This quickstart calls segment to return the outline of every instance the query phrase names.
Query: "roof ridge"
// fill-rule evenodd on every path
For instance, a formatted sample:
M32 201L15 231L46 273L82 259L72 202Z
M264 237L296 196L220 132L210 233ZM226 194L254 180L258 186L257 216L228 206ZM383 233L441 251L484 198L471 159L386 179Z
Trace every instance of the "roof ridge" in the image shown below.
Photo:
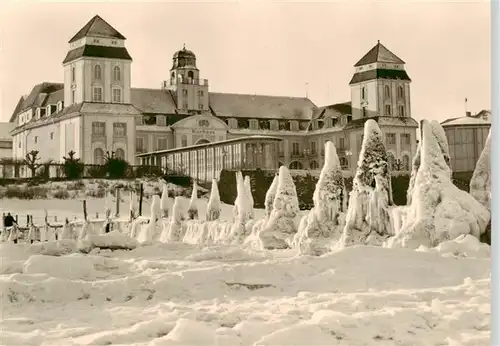
M244 96L261 97L280 98L299 99L305 99L309 100L309 98L304 96L298 97L300 96L294 96L278 95L274 95L256 94L242 93L222 92L208 92L211 94L218 94L229 95Z

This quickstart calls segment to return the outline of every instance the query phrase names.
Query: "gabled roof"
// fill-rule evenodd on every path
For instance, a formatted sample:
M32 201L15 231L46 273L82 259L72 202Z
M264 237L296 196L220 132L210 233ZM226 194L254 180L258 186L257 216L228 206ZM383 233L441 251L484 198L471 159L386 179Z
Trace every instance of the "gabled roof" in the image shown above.
M383 45L378 40L378 43L354 65L356 67L364 65L378 62L385 63L400 64L404 64L405 62L389 50Z
M64 89L64 83L58 83L44 82L35 86L30 93L24 100L21 107L20 107L19 111L23 111L29 108L44 106L45 98L50 94Z
M292 97L242 94L220 93L211 93L209 95L209 103L216 116L223 117L266 119L287 119L310 120L312 109L316 107L312 101L305 97Z
M320 119L325 118L329 116L333 118L336 118L341 115L352 115L352 110L351 101L324 106L315 109L313 114L312 119Z
M131 88L131 103L138 109L144 113L161 114L176 114L176 106L171 94L168 90L157 89Z
M25 99L24 95L23 97L22 95L18 102L9 120L11 123L15 121L17 114L21 111L23 103L24 103Z
M95 15L84 27L77 32L77 34L70 39L69 43L71 43L85 37L91 36L94 37L113 38L125 40L126 38L115 29L108 23L98 15Z

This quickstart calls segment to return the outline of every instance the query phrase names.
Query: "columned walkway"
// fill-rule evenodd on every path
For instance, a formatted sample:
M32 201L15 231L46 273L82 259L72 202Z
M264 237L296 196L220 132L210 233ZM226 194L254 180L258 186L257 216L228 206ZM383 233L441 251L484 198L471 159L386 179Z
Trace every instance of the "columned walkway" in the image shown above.
M219 178L220 170L250 170L259 168L265 170L274 170L279 168L278 163L278 144L281 140L280 138L268 136L249 136L222 141L199 144L191 146L166 150L144 153L136 155L140 160L142 165L155 166L160 166L167 175L169 172L181 174L185 174L201 182L208 182L215 178Z

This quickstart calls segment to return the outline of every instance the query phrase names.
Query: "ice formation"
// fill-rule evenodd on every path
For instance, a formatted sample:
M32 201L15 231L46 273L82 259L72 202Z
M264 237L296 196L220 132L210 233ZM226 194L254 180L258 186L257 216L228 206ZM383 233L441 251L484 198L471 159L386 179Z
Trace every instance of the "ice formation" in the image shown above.
M251 185L250 176L245 176L244 180L244 184L247 195L249 201L250 213L250 218L252 218L253 220L254 214L254 201L252 193Z
M219 193L217 180L213 178L212 183L211 192L209 201L207 206L206 217L206 221L211 221L218 220L220 216L221 210L220 194Z
M192 220L194 219L198 219L198 209L197 202L198 198L197 193L198 195L198 190L196 181L193 181L193 186L191 198L188 209L188 219Z
M443 155L442 148L429 122L424 120L422 126L421 164L416 176L411 202L401 229L387 244L390 247L403 247L415 249L421 246L430 247L436 246L444 241L454 239L461 235L470 234L478 238L484 232L490 216L488 210L469 194L456 187L451 180L451 170Z
M447 142L446 134L443 128L437 120L432 120L430 123L431 128L441 150L441 152L444 158L447 165L451 168L451 164L450 157L448 141Z
M420 141L417 146L416 153L412 161L412 168L409 182L409 186L407 190L407 205L410 205L412 200L412 196L414 188L416 176L420 166L421 141Z
M63 228L60 236L59 239L64 240L75 240L75 238L76 238L74 234L72 225L70 225L68 219L66 219L65 223L63 226Z
M341 222L340 211L342 208L342 197L345 189L341 166L334 144L329 141L325 145L325 162L315 189L313 197L314 207L309 213L302 218L294 243L299 249L301 253L312 255L322 255L330 250L332 242L336 241L341 237L343 225Z
M387 155L381 131L377 123L370 118L365 124L363 141L358 163L356 174L353 181L353 189L350 195L349 205L346 217L346 224L337 246L342 247L360 244L381 245L386 238L392 233L392 225L389 212L390 190L390 175Z
M152 200L149 223L141 229L139 235L137 239L141 244L148 244L152 242L156 238L158 231L158 221L161 214L160 205L160 197L157 195L153 195Z
M169 210L171 206L170 203L170 199L168 193L168 188L167 184L163 183L163 187L160 204L161 213L161 217L166 219L169 215Z
M297 231L295 223L295 218L299 211L299 206L295 184L287 167L281 166L279 172L279 179L275 198L273 204L273 209L268 220L258 234L261 243L261 247L265 249L284 249L289 248L292 242L293 238Z
M253 209L244 180L243 176L241 172L237 172L236 174L237 196L235 201L233 222L230 233L229 237L227 240L228 242L236 244L242 243L248 235L246 224L252 217Z
M271 214L273 207L274 200L275 198L279 180L279 174L276 174L266 194L265 199L265 217L268 218Z
M167 243L174 242L179 242L183 240L184 236L184 227L182 223L184 219L182 209L182 201L180 195L174 198L174 203L172 209L172 214L170 218L170 222L164 226L163 232L160 240Z
M130 219L133 220L138 217L138 204L137 197L134 191L130 191L129 199L130 215Z
M470 194L477 200L485 207L491 212L491 144L490 140L491 134L491 129L487 138L482 152L478 160L472 177L470 183Z

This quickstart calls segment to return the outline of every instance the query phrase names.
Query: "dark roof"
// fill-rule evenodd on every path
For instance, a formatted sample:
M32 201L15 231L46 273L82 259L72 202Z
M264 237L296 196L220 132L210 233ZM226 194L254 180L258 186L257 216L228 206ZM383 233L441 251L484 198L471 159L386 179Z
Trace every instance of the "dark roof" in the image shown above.
M358 61L354 66L356 67L368 64L379 62L383 63L404 64L405 62L389 50L383 45L379 41L375 46Z
M351 115L352 111L351 102L345 102L319 107L313 111L312 119L320 119L329 116L336 118L341 115Z
M61 89L49 94L48 94L43 103L42 106L52 105L56 105L59 101L64 101L64 89Z
M80 39L88 36L108 38L113 38L125 40L126 38L115 29L108 23L98 15L96 15L81 29L77 33L74 37L70 39L69 44Z
M29 108L34 107L38 107L43 106L44 103L49 94L59 91L64 89L64 83L57 83L45 82L39 84L34 87L30 93L25 99L19 111L23 111Z
M177 58L194 58L196 57L194 53L192 51L188 50L184 47L180 50L175 53L173 57L174 59Z
M402 80L407 81L411 81L411 80L406 71L402 70L384 69L372 69L374 70L369 70L355 73L352 78L349 84L353 84L358 83L365 81L379 79Z
M156 89L132 88L131 91L131 103L138 109L144 113L161 114L176 114L176 107L175 103L171 94L168 90Z
M310 120L311 113L312 109L316 107L312 101L305 97L292 97L276 96L254 95L242 94L220 93L209 93L209 103L216 116L221 117L247 118L264 119L285 119Z
M25 97L23 96L22 95L18 102L9 120L11 123L15 121L17 114L21 111L23 103L24 103Z
M69 51L64 59L63 64L74 60L81 57L91 57L108 58L126 60L133 60L125 47L113 47L93 45L85 45Z
M381 116L377 116L375 117L369 117L356 119L349 122L344 128L346 130L350 129L363 127L367 120L372 119L376 121L380 125L403 126L419 127L415 119L408 117Z

